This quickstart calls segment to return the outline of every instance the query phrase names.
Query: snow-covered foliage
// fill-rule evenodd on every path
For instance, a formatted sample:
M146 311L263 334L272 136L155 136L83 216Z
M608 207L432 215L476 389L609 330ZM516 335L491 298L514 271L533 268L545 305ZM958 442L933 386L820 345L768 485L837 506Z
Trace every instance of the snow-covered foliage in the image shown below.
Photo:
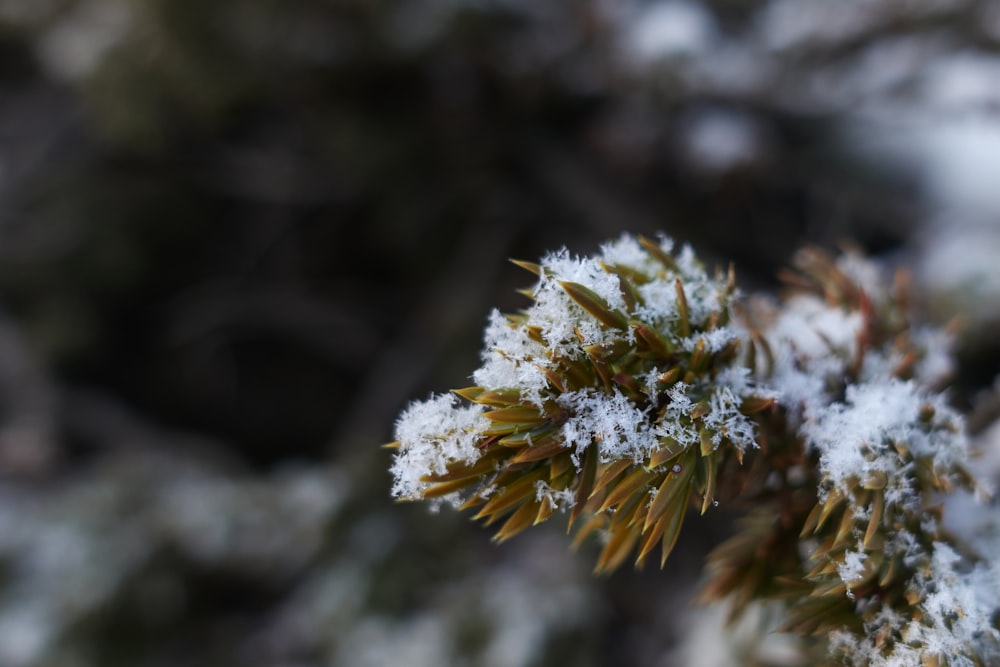
M488 425L479 405L461 406L457 397L443 393L423 402L413 403L398 420L397 437L410 445L401 449L392 469L395 479L392 493L398 497L418 497L429 485L422 480L427 476L446 473L448 464L458 461L472 463L480 456L476 444L478 436Z
M497 536L503 539L549 516L555 509L570 510L570 523L582 515L588 519L582 535L601 528L620 538L607 540L600 567L613 567L638 545L640 561L659 543L665 556L672 549L689 496L700 496L704 510L715 500L715 477L722 464L756 446L756 427L749 415L772 404L773 393L759 387L736 353L748 333L733 321L730 305L736 293L731 274L707 272L688 246L675 251L671 239L639 239L626 235L602 246L596 257L577 257L564 250L547 255L538 265L524 264L539 278L531 291L532 304L518 315L490 314L481 367L471 374L477 386L455 392L472 403L462 408L454 397L439 396L408 406L396 424L397 452L392 467L394 496L483 507L478 516L493 521L509 515Z
M659 377L672 367L652 361L643 365L642 401L625 395L630 387L615 381L611 387L587 381L577 388L553 386L552 377L568 362L587 361L594 346L612 347L636 343L636 326L643 325L663 338L662 344L686 354L716 355L740 339L736 328L709 323L727 310L730 290L723 278L709 276L686 247L669 271L633 237L627 236L603 246L598 257L573 257L565 249L543 258L531 307L513 323L496 311L489 316L482 366L471 375L480 387L516 391L520 402L539 410L562 409L558 425L566 446L578 461L584 449L596 442L602 462L626 458L641 462L660 446L662 438L670 438L685 446L700 442L699 424L711 428L716 447L727 437L741 449L753 446L753 426L739 410L742 398L759 393L745 375L730 373L716 381L663 382ZM392 469L395 479L393 495L414 498L429 485L420 478L445 472L448 463L474 464L484 452L475 443L492 434L481 405L459 406L456 398L444 395L411 405L398 420L395 434L400 444ZM565 289L566 284L583 285L623 324L616 328L594 317ZM623 275L645 276L635 284L634 303L628 305L622 285ZM691 418L700 401L711 407L703 418ZM672 249L672 241L663 237L657 247L666 257ZM662 394L669 402L663 408L666 419L655 418ZM678 284L683 289L684 311L678 307ZM625 312L635 319L626 324Z
M708 274L687 246L675 253L672 241L620 237L592 257L576 257L563 250L525 267L537 274L530 307L515 316L490 315L481 367L472 374L478 385L446 395L410 405L396 423L393 495L479 509L476 518L502 523L496 538L504 540L559 511L568 513L571 528L581 518L577 542L596 530L606 536L597 569L613 570L634 550L639 566L658 544L664 560L675 545L687 507L724 503L751 508L744 529L713 552L705 598L734 598L737 610L752 601L781 600L787 613L786 629L826 638L830 657L851 664L907 665L918 658L935 664L974 665L1000 658L1000 633L992 620L1000 608L1000 565L992 554L955 541L942 529L942 499L957 490L981 491L971 472L964 418L939 390L951 364L946 333L911 322L905 280L889 286L878 265L854 254L835 259L812 249L799 255L795 291L778 302L758 298L739 308L733 275Z

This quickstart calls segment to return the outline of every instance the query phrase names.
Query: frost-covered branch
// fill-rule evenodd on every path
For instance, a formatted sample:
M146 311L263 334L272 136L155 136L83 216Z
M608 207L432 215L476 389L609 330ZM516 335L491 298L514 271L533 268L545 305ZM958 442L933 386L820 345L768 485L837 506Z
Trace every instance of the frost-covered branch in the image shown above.
M780 600L787 610L786 629L823 639L827 658L853 664L911 665L914 654L931 664L977 665L999 655L1000 635L994 623L1000 566L952 539L942 530L940 499L956 489L979 490L968 469L969 452L963 419L936 390L949 369L945 334L910 322L905 280L886 286L876 266L850 254L836 260L816 251L803 252L789 283L795 288L781 300L740 300L732 271L708 273L687 246L675 252L671 239L620 237L592 257L572 257L565 251L548 255L538 264L518 263L538 276L528 309L514 315L491 314L481 366L472 376L477 385L408 406L396 424L393 496L476 510L475 518L498 526L496 539L504 540L559 513L566 514L577 544L595 532L604 538L596 569L608 572L632 557L640 567L659 546L661 565L675 546L689 507L704 513L720 501L748 512L740 530L711 554L704 599L732 598L738 611L753 601Z

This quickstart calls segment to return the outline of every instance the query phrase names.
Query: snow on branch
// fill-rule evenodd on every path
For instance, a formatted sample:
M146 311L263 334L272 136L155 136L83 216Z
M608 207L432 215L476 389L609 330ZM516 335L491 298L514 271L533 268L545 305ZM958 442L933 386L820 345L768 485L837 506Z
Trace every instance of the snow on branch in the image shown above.
M819 637L829 659L852 664L905 665L915 656L930 664L977 665L1000 656L1000 636L993 620L998 611L1000 564L953 541L942 528L942 499L957 490L975 490L964 420L937 389L951 364L944 332L911 322L905 281L885 282L878 265L854 254L833 258L817 250L803 250L788 278L793 290L782 299L741 299L732 270L708 272L688 246L676 251L672 240L622 236L591 257L577 257L562 249L535 263L517 262L536 276L529 307L514 315L490 314L480 367L471 374L476 385L410 405L397 420L392 494L402 499L449 503L496 527L499 541L559 514L565 516L578 545L594 534L602 536L597 571L612 571L631 557L640 568L658 548L661 565L676 545L689 508L705 511L720 503L747 513L740 530L711 554L703 599L732 599L738 612L752 602L780 601L786 611L786 630Z

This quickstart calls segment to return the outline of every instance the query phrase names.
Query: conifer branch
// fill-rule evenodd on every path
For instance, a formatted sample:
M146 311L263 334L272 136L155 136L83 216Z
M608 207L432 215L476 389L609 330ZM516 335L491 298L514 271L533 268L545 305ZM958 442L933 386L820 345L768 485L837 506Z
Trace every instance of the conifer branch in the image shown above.
M576 546L595 533L605 537L595 570L608 573L630 560L640 568L657 549L661 567L675 547L691 509L704 514L720 501L747 512L738 532L711 553L701 600L731 599L735 615L752 602L775 599L786 606L786 630L814 637L825 646L825 659L853 664L903 665L915 654L926 664L984 664L1000 655L1000 634L994 620L997 593L1000 564L957 543L942 528L941 498L958 490L978 491L969 467L963 419L936 391L947 363L936 331L912 323L905 279L886 287L874 265L853 254L836 258L815 249L803 249L786 279L790 292L769 307L740 305L732 270L709 274L686 247L675 253L671 240L622 237L591 258L572 257L564 250L535 263L515 262L536 276L531 305L517 315L491 315L482 366L473 375L476 385L411 405L396 422L393 495L474 510L500 542L557 515L564 515Z

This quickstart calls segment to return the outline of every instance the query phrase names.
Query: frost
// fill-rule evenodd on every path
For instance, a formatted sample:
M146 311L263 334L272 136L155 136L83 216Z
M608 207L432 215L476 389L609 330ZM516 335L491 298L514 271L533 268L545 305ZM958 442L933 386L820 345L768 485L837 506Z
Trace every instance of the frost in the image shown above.
M760 386L751 378L751 370L744 367L736 366L722 369L714 379L714 383L719 386L728 388L734 394L738 396L752 395L761 398L778 398L778 393L769 388Z
M637 315L644 321L660 329L668 329L670 325L678 319L678 313L676 301L677 295L674 282L666 280L656 280L637 287L644 304L637 308Z
M927 663L927 659L936 658L942 664L954 667L972 667L983 663L982 659L1000 659L1000 633L990 621L997 610L997 597L1000 592L1000 569L996 562L969 565L953 548L942 542L936 542L928 556L925 570L916 576L910 585L914 593L920 596L917 615L902 614L889 608L883 608L866 623L863 637L837 631L831 635L831 649L844 652L853 666L900 667ZM887 652L881 645L887 635L897 638Z
M774 355L774 364L770 380L771 386L781 394L783 403L792 411L792 415L807 414L819 409L829 401L827 386L830 379L839 381L844 374L847 362L857 354L857 339L863 321L859 313L830 306L817 297L804 295L790 298L767 333Z
M842 581L850 587L852 583L859 581L864 573L866 559L866 555L863 549L851 550L845 553L843 562L838 565L838 573Z
M478 405L461 405L457 397L450 394L432 396L428 401L412 403L401 415L396 424L395 436L400 443L391 467L394 480L391 492L394 497L401 498L419 497L428 484L420 479L427 475L445 473L449 463L458 462L470 463L478 460L480 453L476 445L489 422L483 415L482 407ZM454 502L457 498L447 499Z
M547 256L540 262L544 270L535 294L551 290L567 301L571 301L558 284L558 281L569 281L579 283L587 286L608 302L611 307L617 309L624 309L625 305L620 290L618 278L604 269L597 259L588 258L571 257L566 249Z
M654 409L659 407L660 376L662 375L662 370L654 367L645 373L636 378L643 392L650 397L650 404Z
M942 468L963 462L967 457L967 443L961 430L961 419L937 396L921 392L913 382L888 379L847 387L845 401L832 403L820 410L804 424L801 430L809 445L820 451L820 468L825 477L846 493L856 480L864 480L874 473L886 473L891 488L906 490L911 484L912 474L894 447L901 443L914 457L925 456ZM933 409L936 428L922 429L921 414L928 408Z
M728 386L720 386L712 393L710 401L711 411L704 417L704 424L712 430L712 442L717 448L725 438L740 450L756 446L755 437L756 432L753 423L739 411L741 400Z
M656 435L651 431L648 410L640 410L625 396L616 390L611 394L601 391L587 389L562 395L559 400L562 405L572 410L574 414L563 423L562 432L567 446L575 446L577 454L593 442L597 442L600 461L606 461L629 458L638 463L648 456L659 444Z
M611 266L626 266L650 275L654 275L664 267L648 254L635 237L628 235L622 235L619 239L601 245L601 260ZM659 244L660 249L669 254L673 247L673 242L670 238L662 237Z
M682 341L682 349L690 352L694 350L699 343L703 344L707 352L715 353L720 351L733 342L740 339L735 330L727 327L722 327L706 332L697 334L687 338Z
M707 274L695 255L693 249L688 245L684 245L676 259L677 264L684 279L683 284L691 321L700 326L704 325L712 315L720 310L725 304L725 281L712 278Z
M567 295L560 283L569 282L582 284L596 293L614 310L623 311L625 306L617 276L606 271L596 259L571 257L565 249L560 252L548 255L542 261L543 273L533 293L535 301L527 312L531 323L541 328L542 335L549 347L570 357L582 356L581 344L598 344L612 341L617 332L610 332Z
M541 406L543 391L548 387L543 368L548 362L544 346L530 338L521 326L513 326L499 311L495 310L490 315L488 325L484 335L485 348L482 354L483 365L473 373L473 379L478 386L497 388L519 388L523 397Z
M577 257L564 250L544 256L530 307L515 316L490 313L480 367L471 375L477 386L497 393L463 392L474 404L463 407L455 396L443 395L410 406L397 421L393 495L407 499L446 494L433 502L458 503L470 494L499 500L488 523L519 507L513 526L520 530L539 508L564 511L576 504L584 451L590 449L611 484L622 484L620 496L635 504L655 497L657 485L642 480L647 473L662 480L688 466L653 454L682 454L706 461L692 478L695 498L712 499L701 475L715 477L711 450L731 445L740 464L746 451L760 447L785 458L770 469L766 458L739 470L767 495L785 484L796 490L817 480L814 537L800 543L800 554L817 572L813 596L846 595L863 628L863 632L833 631L828 637L829 654L853 665L909 666L930 657L943 664L964 665L999 657L1000 633L992 624L1000 594L1000 563L990 561L1000 537L966 519L941 523L935 507L952 488L970 490L968 441L962 416L935 390L952 368L950 335L935 328L915 326L885 285L881 267L860 257L804 256L803 272L819 288L775 303L730 311L734 287L719 275L710 276L687 245L662 263L644 242L626 235L603 245L595 257ZM581 510L603 514L607 560L625 543L612 541L613 530L635 530L628 508L644 507L615 499L606 508L587 503ZM437 484L423 480L478 462L486 450L496 466L481 466L464 477ZM766 408L774 400L773 412L748 417L742 410ZM661 236L658 248L672 254L673 242ZM750 528L767 540L773 528ZM968 505L952 501L945 509L963 511ZM955 535L942 528L965 526Z
M997 608L997 595L1000 591L1000 571L996 563L981 563L968 570L960 569L965 560L945 543L935 543L932 555L930 575L926 581L918 581L929 591L921 605L926 614L921 621L911 621L904 634L908 639L919 641L926 646L928 652L944 657L963 654L972 646L990 647L982 655L999 657L1000 632L992 626L991 619Z
M727 301L734 296L728 292L725 281L708 275L695 256L689 246L684 246L675 259L678 272L667 272L647 255L644 261L629 266L638 266L657 279L636 286L643 302L636 310L636 317L655 327L670 338L674 336L670 332L680 317L676 279L680 279L686 302L689 322L694 329L704 328L711 317L727 309ZM713 351L720 349L736 337L727 327L720 327L711 331L703 331L691 337L675 341L685 350L693 350L698 340L704 338ZM660 248L669 253L673 243L666 239L661 239ZM616 249L616 254L621 254L621 250Z
M699 441L700 436L697 430L691 423L690 414L696 405L687 394L689 385L680 381L667 391L668 403L664 408L663 415L657 427L657 434L663 437L670 438L682 445L693 445Z
M795 354L809 361L820 361L839 351L845 351L851 356L855 349L857 336L862 323L860 313L830 306L818 297L807 295L800 295L790 299L785 303L777 321L770 332L773 337L787 345Z
M535 499L540 503L543 499L547 501L551 509L558 509L562 510L573 507L576 501L576 496L574 491L570 489L554 489L544 481L540 480L535 483L536 494Z

